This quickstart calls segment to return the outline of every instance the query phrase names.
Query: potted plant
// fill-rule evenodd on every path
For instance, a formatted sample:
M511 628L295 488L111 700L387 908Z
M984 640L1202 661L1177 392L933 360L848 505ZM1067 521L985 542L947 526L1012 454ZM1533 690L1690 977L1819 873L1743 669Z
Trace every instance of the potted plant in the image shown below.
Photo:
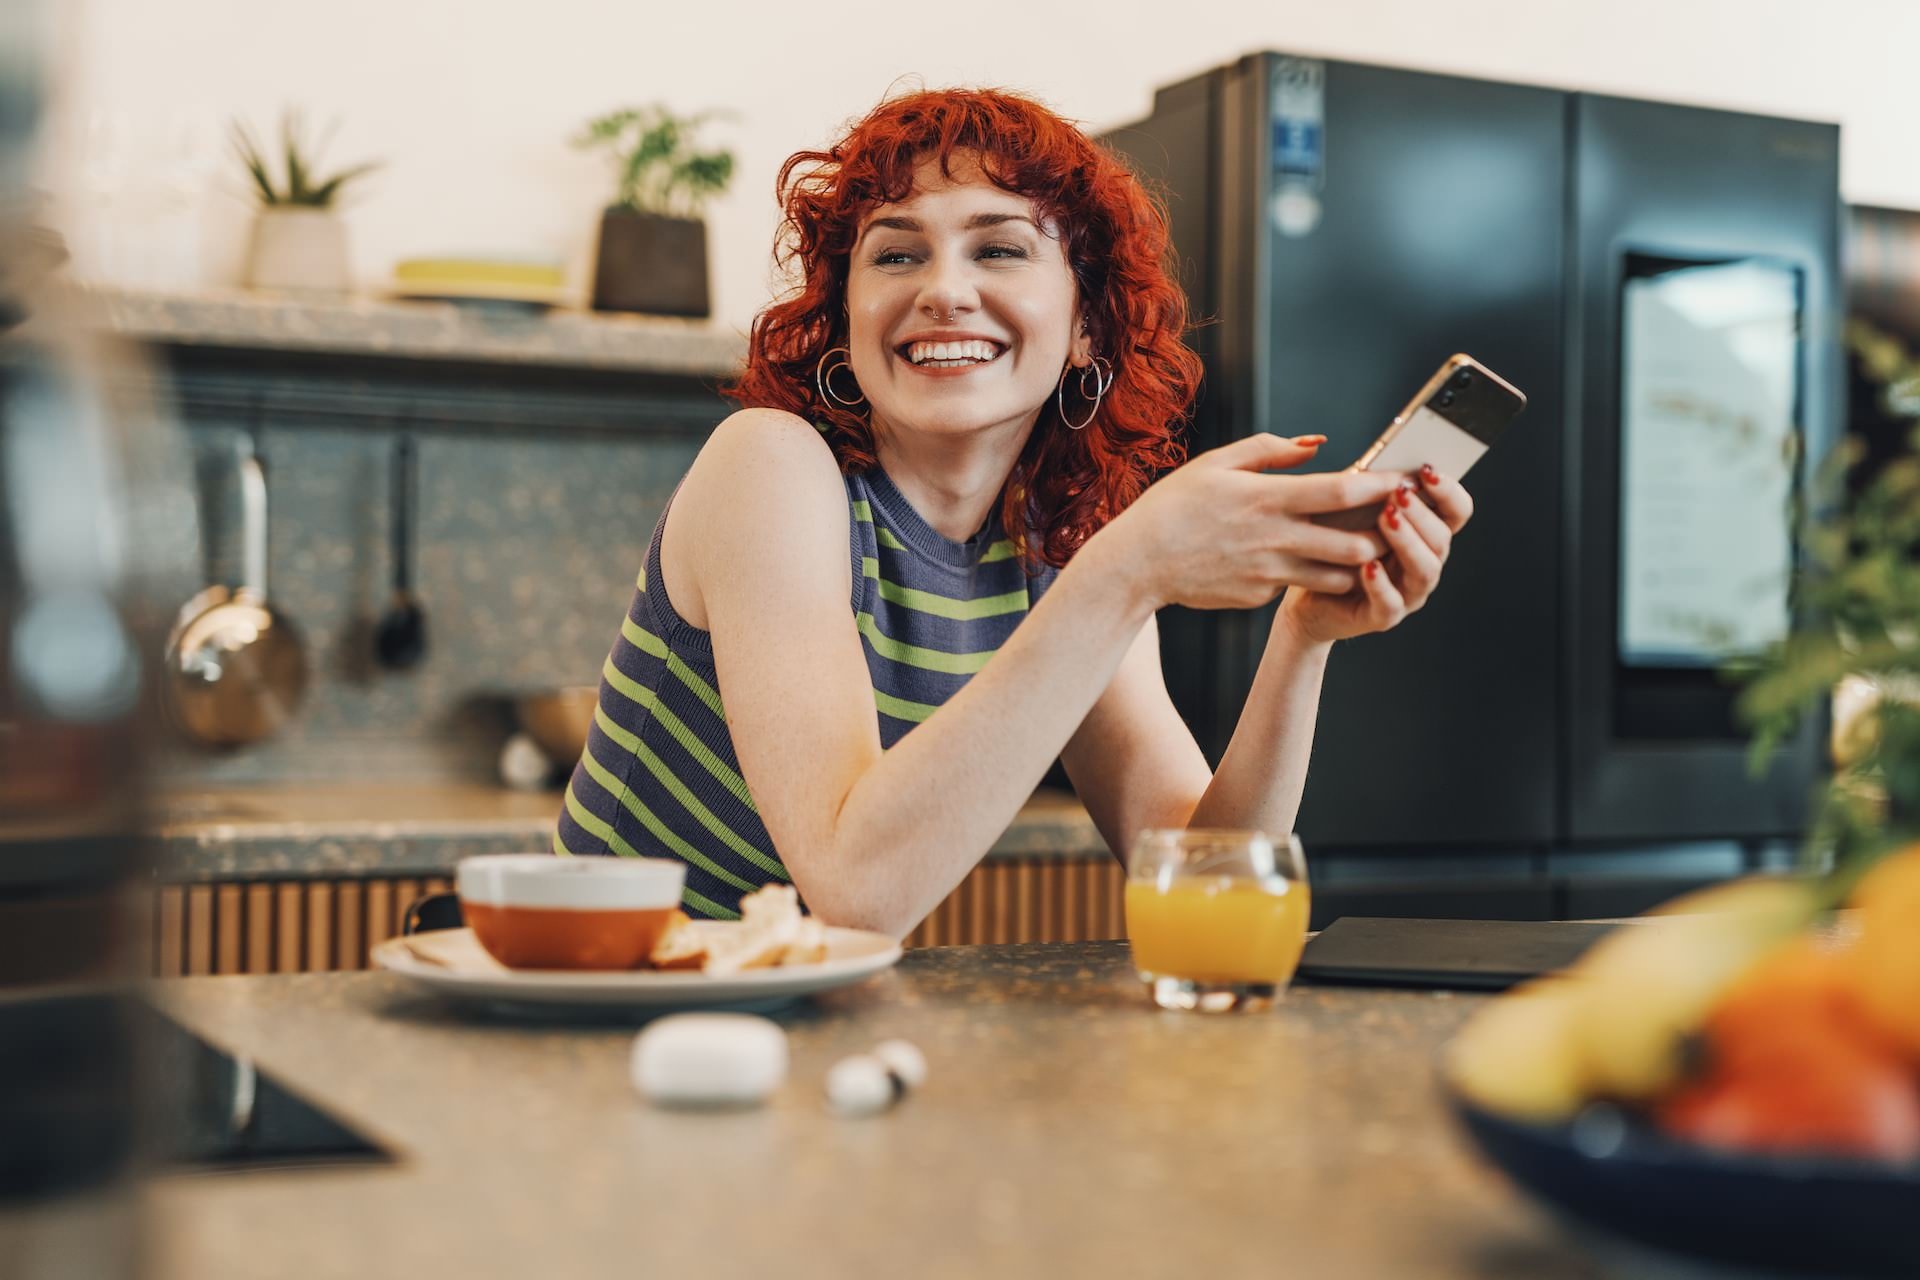
M1806 853L1816 868L1837 867L1849 882L1888 849L1920 840L1920 429L1917 424L1908 450L1885 464L1848 502L1840 498L1848 471L1863 457L1863 441L1850 437L1825 464L1816 489L1827 511L1803 519L1807 569L1796 576L1795 588L1807 620L1760 659L1730 668L1730 674L1746 682L1738 706L1754 734L1752 759L1757 769L1805 714L1818 712L1834 699L1833 774L1825 785ZM1881 388L1885 406L1895 419L1920 419L1920 360L1897 338L1857 319L1849 325L1848 343L1863 372Z
M605 152L613 163L617 184L615 199L602 213L594 274L593 307L600 309L699 317L710 315L706 229L699 215L707 200L725 190L735 163L731 151L696 151L695 135L713 113L682 117L658 104L617 110L589 122L573 144L582 149Z
M318 147L308 147L297 113L289 112L282 119L284 183L276 183L265 152L247 126L236 121L233 126L234 148L250 176L259 204L252 230L246 268L246 284L259 289L342 294L350 290L351 278L345 224L335 209L345 186L379 166L365 162L322 177L316 170Z

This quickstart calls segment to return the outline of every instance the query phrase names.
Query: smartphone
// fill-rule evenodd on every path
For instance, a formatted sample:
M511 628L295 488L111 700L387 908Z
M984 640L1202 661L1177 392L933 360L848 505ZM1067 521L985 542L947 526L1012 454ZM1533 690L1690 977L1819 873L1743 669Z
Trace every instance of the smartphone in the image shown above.
M1349 470L1410 473L1427 463L1450 478L1459 479L1484 455L1527 404L1524 393L1467 354L1455 354L1444 363ZM1322 523L1344 528L1369 528L1379 513L1376 506L1320 517Z

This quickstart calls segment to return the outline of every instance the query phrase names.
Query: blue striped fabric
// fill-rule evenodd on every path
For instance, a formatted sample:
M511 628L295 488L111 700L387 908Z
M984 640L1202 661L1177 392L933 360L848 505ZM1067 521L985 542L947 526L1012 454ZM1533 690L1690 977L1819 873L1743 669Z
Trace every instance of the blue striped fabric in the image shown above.
M554 841L555 853L675 857L688 864L684 903L690 913L715 918L736 918L741 895L789 878L741 774L724 711L708 633L686 624L666 597L659 570L664 511L654 530L635 594L601 674L599 703L584 753L569 781ZM850 511L851 607L861 634L883 747L890 747L961 688L1001 646L1053 579L1051 568L1030 581L996 517L965 543L949 540L925 522L879 468L845 479Z

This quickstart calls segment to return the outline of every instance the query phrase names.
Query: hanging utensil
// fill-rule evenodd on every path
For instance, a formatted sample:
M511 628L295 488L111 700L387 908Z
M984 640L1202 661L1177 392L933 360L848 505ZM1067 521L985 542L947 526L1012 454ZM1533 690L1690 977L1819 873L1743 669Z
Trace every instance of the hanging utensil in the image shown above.
M381 664L395 671L416 666L424 657L428 638L423 606L411 588L412 511L417 499L417 463L413 436L404 433L395 439L390 485L391 499L391 548L395 588L387 609L378 621L375 630L376 651Z
M175 721L188 736L208 746L233 747L257 741L275 733L297 710L308 680L303 644L291 621L272 607L268 598L268 511L265 472L252 439L248 439L237 460L242 512L243 562L242 583L236 588L216 585L205 588L184 607L166 646L167 701Z

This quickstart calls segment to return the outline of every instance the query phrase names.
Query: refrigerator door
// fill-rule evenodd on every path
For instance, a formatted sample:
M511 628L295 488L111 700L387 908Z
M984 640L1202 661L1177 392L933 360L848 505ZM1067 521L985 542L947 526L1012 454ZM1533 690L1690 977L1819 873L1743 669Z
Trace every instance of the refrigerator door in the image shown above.
M1790 836L1804 827L1821 726L1809 723L1757 780L1746 771L1746 733L1732 715L1732 691L1713 670L1730 646L1750 650L1783 634L1789 618L1785 576L1793 555L1787 501L1796 478L1790 437L1799 432L1797 479L1803 486L1837 438L1840 414L1837 127L1583 94L1575 99L1575 238L1569 297L1577 446L1568 456L1567 538L1576 552L1565 583L1568 800L1564 837L1578 841Z
M1264 56L1232 68L1219 88L1220 191L1230 194L1208 259L1219 316L1201 448L1259 430L1326 433L1321 468L1340 468L1356 460L1429 375L1453 352L1468 352L1525 391L1530 406L1468 479L1478 512L1456 544L1441 587L1427 607L1392 632L1342 644L1330 662L1299 830L1309 848L1521 847L1544 844L1553 833L1556 601L1562 432L1560 289L1563 255L1565 94L1392 69ZM1180 688L1210 756L1223 750L1261 655L1273 610L1247 615L1176 615L1166 619L1169 685ZM1201 697L1193 689L1195 671L1207 673Z

